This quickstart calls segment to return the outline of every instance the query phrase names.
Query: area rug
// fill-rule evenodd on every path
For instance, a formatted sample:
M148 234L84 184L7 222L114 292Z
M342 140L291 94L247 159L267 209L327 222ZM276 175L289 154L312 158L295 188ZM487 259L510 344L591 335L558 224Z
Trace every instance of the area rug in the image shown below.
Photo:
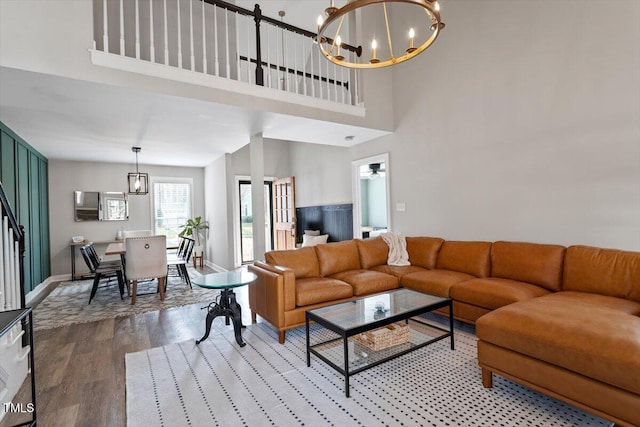
M232 330L217 318L210 338L197 346L193 340L126 355L126 398L128 426L381 426L607 426L605 421L500 377L494 375L494 388L483 389L476 357L476 339L471 326L464 325L456 330L454 352L450 349L448 340L441 341L350 377L351 397L345 398L343 377L312 355L311 367L306 366L304 328L288 331L286 345L279 345L274 329L261 323L248 326L242 333L247 346L241 349L235 342ZM325 333L317 327L313 327L312 337Z
M100 285L93 300L88 305L92 280L73 281L60 283L34 310L34 330L44 330L79 323L83 323L181 306L196 303L212 302L216 292L193 285L193 290L178 277L169 276L165 300L161 302L157 293L157 281L139 282L136 304L132 306L125 292L124 300L120 299L118 285L115 279L108 284L104 280ZM189 269L190 277L195 278L201 274L195 270Z

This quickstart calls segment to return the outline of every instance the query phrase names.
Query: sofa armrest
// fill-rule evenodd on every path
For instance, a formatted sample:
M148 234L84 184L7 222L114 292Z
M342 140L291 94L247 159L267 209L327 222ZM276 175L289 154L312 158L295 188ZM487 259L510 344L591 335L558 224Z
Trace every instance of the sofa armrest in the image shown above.
M249 265L249 270L257 275L257 279L253 284L249 286L249 301L251 310L263 317L275 326L279 327L284 325L284 312L295 309L295 276L293 270L286 267L270 265L262 262L257 261L253 265Z

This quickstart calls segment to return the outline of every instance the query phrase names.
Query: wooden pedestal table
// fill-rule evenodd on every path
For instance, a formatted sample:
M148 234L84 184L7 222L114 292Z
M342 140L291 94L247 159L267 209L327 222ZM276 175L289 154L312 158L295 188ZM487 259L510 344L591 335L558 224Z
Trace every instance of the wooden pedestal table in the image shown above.
M229 325L230 318L233 324L236 341L241 348L246 345L243 340L241 334L241 328L243 328L241 317L241 307L237 302L233 288L249 285L257 279L257 276L253 273L241 270L235 270L227 272L209 274L201 276L193 280L193 283L203 288L220 290L221 292L212 303L207 306L208 312L206 318L206 328L204 336L195 342L198 344L208 338L213 320L217 317L221 316L225 316L225 324Z

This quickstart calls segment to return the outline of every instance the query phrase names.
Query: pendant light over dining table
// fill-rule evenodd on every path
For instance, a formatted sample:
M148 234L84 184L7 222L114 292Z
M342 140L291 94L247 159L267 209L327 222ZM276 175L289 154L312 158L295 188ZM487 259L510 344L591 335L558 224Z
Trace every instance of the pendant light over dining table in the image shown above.
M128 173L128 193L136 195L144 195L148 194L148 174L139 172L138 163L138 154L142 149L139 147L132 147L132 151L135 153L136 159L136 172L132 172Z
M332 63L349 68L362 69L380 68L397 64L413 58L431 46L445 26L441 19L440 6L437 0L349 0L340 8L336 7L335 0L331 0L330 6L325 10L326 20L319 16L317 21L318 29L317 41L321 53ZM357 22L358 32L366 42L361 55L340 48L343 42L348 36L348 25ZM362 11L362 18L356 18L357 11ZM390 19L392 14L394 19Z

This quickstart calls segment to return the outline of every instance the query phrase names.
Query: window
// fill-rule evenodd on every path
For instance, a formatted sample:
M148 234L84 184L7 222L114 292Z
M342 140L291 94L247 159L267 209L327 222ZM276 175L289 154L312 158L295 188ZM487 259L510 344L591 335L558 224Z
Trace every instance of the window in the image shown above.
M240 225L241 262L244 264L254 261L253 236L253 221L252 210L251 181L239 181ZM271 250L272 246L272 223L271 219L272 215L271 208L271 182L265 181L264 186L264 201L265 223L265 235L266 251Z
M178 235L182 226L192 217L192 184L190 180L169 179L165 180L164 179L153 182L153 204L154 226L154 233L160 235L167 235L167 247L176 246L179 244L179 240Z

